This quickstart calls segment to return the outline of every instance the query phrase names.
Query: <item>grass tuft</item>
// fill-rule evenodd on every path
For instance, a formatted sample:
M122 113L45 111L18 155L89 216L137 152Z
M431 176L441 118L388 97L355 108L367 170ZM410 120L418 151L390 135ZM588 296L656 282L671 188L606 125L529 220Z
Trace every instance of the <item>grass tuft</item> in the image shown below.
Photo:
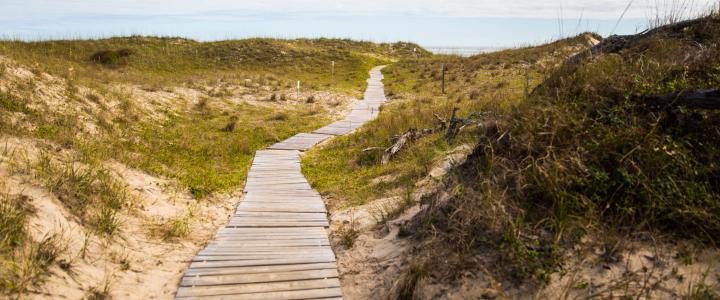
M161 239L165 241L173 241L187 237L191 233L190 226L190 222L192 218L192 210L188 208L188 212L186 215L151 224L150 230L150 234Z
M59 257L65 253L67 248L60 234L50 234L36 241L28 234L28 220L34 213L34 209L30 203L30 198L22 195L13 195L5 193L0 195L0 295L10 296L22 294L35 287L41 286L50 274L49 270L53 265L65 263Z
M117 212L127 204L130 198L125 186L116 179L106 170L96 166L80 166L73 164L59 164L53 161L47 152L42 152L35 166L37 176L52 193L74 214L85 224L90 225L100 234L111 237L117 230L120 224Z

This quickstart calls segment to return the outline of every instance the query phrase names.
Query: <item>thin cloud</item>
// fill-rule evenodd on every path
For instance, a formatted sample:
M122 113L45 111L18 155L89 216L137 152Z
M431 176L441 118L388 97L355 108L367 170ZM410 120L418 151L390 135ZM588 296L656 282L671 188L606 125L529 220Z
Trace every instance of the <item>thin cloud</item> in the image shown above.
M513 17L547 19L557 19L559 14L560 0L399 0L390 1L384 0L270 0L261 1L211 0L202 1L190 0L125 0L121 1L73 0L3 0L0 4L0 20L54 18L76 16L107 16L118 15L141 16L198 15L222 12L230 14L246 15L277 14L305 16L412 16L435 17ZM628 4L628 0L576 0L563 2L562 15L568 18L604 19L617 19ZM626 14L626 18L646 18L658 8L671 7L667 2L683 2L676 0L642 0L636 2ZM690 11L702 11L717 1L713 0L697 0L688 2Z

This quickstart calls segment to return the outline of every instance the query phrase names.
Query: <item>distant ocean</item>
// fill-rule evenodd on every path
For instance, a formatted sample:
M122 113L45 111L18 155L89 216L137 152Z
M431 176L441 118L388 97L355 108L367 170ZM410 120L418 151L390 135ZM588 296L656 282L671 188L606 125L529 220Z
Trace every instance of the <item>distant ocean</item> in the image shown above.
M442 46L432 46L430 47L425 47L425 49L435 54L454 55L462 56L467 57L479 54L484 53L494 52L506 49L507 48L489 47L464 47Z

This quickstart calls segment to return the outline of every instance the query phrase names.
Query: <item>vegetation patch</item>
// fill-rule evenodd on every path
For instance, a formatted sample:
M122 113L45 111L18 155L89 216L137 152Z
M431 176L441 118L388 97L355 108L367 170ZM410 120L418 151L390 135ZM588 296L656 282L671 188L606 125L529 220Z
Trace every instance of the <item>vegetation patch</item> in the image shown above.
M561 270L565 252L588 236L613 236L604 247L608 253L600 260L613 261L622 246L610 240L633 239L643 234L656 233L675 239L688 239L705 247L716 247L720 226L720 196L717 160L720 137L715 129L719 124L717 111L675 106L655 106L642 101L643 96L717 87L720 56L715 45L720 39L718 18L714 16L654 30L651 34L635 37L615 50L577 57L549 71L534 91L511 110L500 111L493 120L496 130L477 132L475 149L463 165L455 169L446 182L450 196L434 195L423 200L429 207L404 229L422 244L414 254L415 258L430 263L434 257L449 257L444 264L433 264L432 271L438 280L451 281L465 270L489 269L494 276L519 283L531 282L541 286L548 283L552 274ZM705 289L700 286L693 294L702 294ZM493 55L481 55L486 62ZM481 69L495 68L492 64Z
M120 225L120 220L118 216L118 211L127 205L130 198L125 186L106 170L96 166L83 166L71 164L62 165L53 161L47 153L42 152L35 167L37 176L52 193L83 223L95 229L99 235L112 236L118 229Z
M179 38L160 38L139 36L104 39L26 42L16 41L0 41L0 52L25 65L33 65L39 62L38 67L44 72L67 78L76 79L82 83L111 82L130 83L156 88L187 83L205 83L219 80L241 82L246 79L261 76L272 76L283 86L294 87L296 80L301 80L303 90L308 89L318 90L333 86L339 90L360 93L369 70L374 66L412 55L427 55L427 52L413 52L417 45L407 43L381 44L332 39L301 39L297 40L257 39L210 42L200 42ZM331 70L333 60L335 64L334 75Z
M0 108L12 112L18 112L27 113L31 112L26 103L19 98L15 96L8 92L4 92L0 91Z
M27 292L28 290L42 285L49 275L49 268L61 262L60 256L64 253L66 248L59 235L48 235L36 242L28 233L28 222L34 213L34 209L30 202L30 198L20 195L1 193L0 198L0 295L10 297Z
M229 111L209 104L203 112L194 111L183 115L170 115L163 124L141 123L130 130L138 139L109 141L103 147L103 151L109 155L117 155L124 162L130 166L149 171L151 173L178 179L196 198L200 199L214 192L227 191L242 185L255 151L275 142L289 137L299 132L311 131L322 126L327 120L323 117L308 114L306 109L292 109L279 114L268 108L262 108L249 105L239 105L231 110L237 114L228 120ZM279 122L265 122L270 120Z
M403 188L426 176L438 160L446 155L447 151L465 143L474 143L479 130L468 128L449 141L440 131L427 136L405 148L387 164L381 164L382 151L392 145L395 138L412 128L419 129L436 128L439 124L438 117L449 120L454 109L458 107L457 116L464 116L478 112L488 112L494 115L500 115L508 113L523 101L525 89L537 86L552 64L578 50L577 44L584 45L587 39L583 36L554 43L538 50L534 48L511 50L468 58L449 56L435 56L417 60L404 60L384 68L386 92L393 101L383 107L378 118L364 126L361 131L346 137L339 137L323 147L309 151L303 159L303 172L317 190L335 200L332 204L340 207L362 205L368 201L387 196L389 192L401 195ZM441 86L442 64L446 65L447 78L455 78L446 83L446 94L442 94ZM529 65L548 56L548 52L555 54L543 64ZM497 67L506 63L502 68Z
M122 49L118 50L107 50L99 51L91 55L90 58L93 62L108 66L116 66L123 63L126 63L128 58L134 54L134 51L130 49Z

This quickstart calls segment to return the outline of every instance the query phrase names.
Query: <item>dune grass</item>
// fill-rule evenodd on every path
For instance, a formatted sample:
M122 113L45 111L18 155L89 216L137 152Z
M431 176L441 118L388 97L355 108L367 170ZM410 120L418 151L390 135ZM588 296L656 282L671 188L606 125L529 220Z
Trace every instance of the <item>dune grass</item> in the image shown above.
M111 236L118 230L121 221L118 216L118 212L129 204L130 196L124 184L117 180L109 171L98 165L79 166L72 163L60 163L55 161L45 152L41 152L34 166L36 176L61 202L87 226L94 229L99 235Z
M0 41L0 52L26 65L33 66L38 70L66 78L76 79L83 84L118 82L137 84L150 88L159 89L168 85L197 84L218 80L242 81L262 75L278 78L283 86L294 86L296 79L307 83L306 87L315 90L333 87L339 90L358 92L363 86L367 71L373 66L392 61L411 54L416 45L406 43L382 44L331 39L302 40L253 39L212 42L200 42L179 38L162 38L134 36L95 40L73 40L32 42L10 41ZM334 77L331 73L332 60L336 62Z
M282 92L294 89L296 80L302 80L302 90L328 90L359 95L364 86L368 70L373 66L411 55L415 45L405 43L385 44L326 39L298 40L256 39L202 43L184 39L133 36L135 37L89 40L33 42L2 41L0 47L4 54L17 62L30 66L35 74L45 72L66 79L68 99L81 105L98 104L109 111L91 116L102 131L92 136L81 133L82 120L71 113L57 113L46 108L30 109L26 98L37 97L33 84L19 85L0 94L0 105L8 117L14 113L32 126L19 127L3 121L0 125L1 132L49 140L65 147L75 149L96 160L117 159L131 166L159 175L178 179L198 199L216 191L226 191L241 186L252 156L256 150L300 132L316 129L329 121L325 111L318 106L313 96L309 96L303 105L279 106L288 96ZM161 121L156 118L146 119L145 111L127 95L114 91L110 87L119 84L138 85L146 91L171 91L176 85L199 90L208 93L193 107L184 107L166 112ZM228 86L245 87L247 93L264 94L271 93L270 101L279 103L275 109L226 101L232 94L226 90ZM108 110L107 98L118 100L121 104ZM93 89L91 94L79 93L80 87ZM334 76L330 71L330 61L336 61Z
M392 145L393 136L402 134L411 128L424 129L437 127L439 123L434 115L449 119L454 108L459 108L458 117L465 117L474 112L486 112L496 116L508 113L524 101L525 83L531 89L538 85L557 60L573 52L578 43L585 43L585 36L533 48L510 50L467 58L452 56L439 56L404 60L384 68L386 95L393 102L383 107L378 119L369 123L357 133L335 139L326 146L309 151L303 159L303 172L316 189L334 199L333 204L340 207L361 205L371 200L400 193L428 174L440 158L444 157L448 151L460 145L475 143L477 131L469 130L452 140L446 140L443 132L436 132L408 146L387 165L380 165L381 150ZM441 93L441 64L446 64L446 94ZM532 64L542 59L546 61L545 65ZM381 148L377 150L362 151L369 148Z
M35 212L33 207L28 202L28 198L21 195L10 194L5 191L4 182L0 182L0 186L3 190L0 194L0 296L11 297L25 292L42 284L48 277L48 270L54 265L61 263L60 257L65 253L65 247L60 236L56 234L46 236L38 241L34 240L28 233L28 220Z
M574 64L563 63L570 55L588 50L590 38L599 39L591 33L536 47L509 50L467 58L440 56L399 62L385 69L387 94L395 102L385 107L378 119L356 134L337 139L323 148L310 151L304 159L304 173L318 190L331 197L335 207L360 205L374 199L402 193L402 186L413 186L446 151L466 142L476 146L466 163L453 171L446 183L450 198L440 202L436 194L423 200L431 207L402 229L421 244L412 258L431 270L435 279L450 280L464 271L488 267L498 278L545 284L560 266L564 251L590 233L602 232L619 240L633 232L660 232L706 245L715 245L720 232L717 169L717 112L682 108L653 110L634 100L637 96L719 86L720 58L713 44L720 40L716 17L708 17L677 31L661 31L612 53L596 55ZM467 131L450 143L437 133L412 143L387 165L379 165L379 152L362 151L369 147L389 147L393 135L401 134L411 127L430 128L437 124L432 112L447 117L454 106L460 108L460 117L474 111L488 112L482 120L483 127ZM491 253L498 265L488 266L468 259L479 253ZM445 96L440 94L442 63L447 67ZM448 258L441 264L435 263L438 256Z
M161 124L142 122L129 131L136 135L137 140L120 140L116 142L109 141L105 144L108 155L116 157L130 166L149 171L154 174L175 178L183 185L187 187L196 198L202 198L213 192L226 191L242 186L255 151L300 132L313 131L329 121L320 108L306 108L288 109L282 112L269 108L264 108L243 104L222 109L210 104L201 111L196 111L183 115L170 116ZM229 122L234 124L233 130L227 130ZM119 153L115 149L123 149Z
M430 207L404 229L421 243L413 258L428 264L436 279L451 281L453 277L467 270L488 269L498 278L522 283L530 281L541 286L551 279L551 274L562 270L564 254L575 246L591 244L609 252L599 259L599 264L616 260L620 241L646 238L690 241L702 247L716 247L720 226L720 206L717 159L720 137L717 133L718 113L714 110L700 110L683 107L654 108L641 100L643 95L682 91L688 89L717 87L720 62L716 44L720 37L717 16L712 16L687 23L685 27L661 29L610 52L595 54L550 70L527 100L493 119L499 130L476 135L475 148L465 164L457 168L445 182L451 198L440 200L437 194L426 199ZM487 264L471 259L478 255L495 263ZM438 256L448 258L441 264L435 263ZM545 64L541 58L534 65Z
M284 90L293 90L297 80L302 81L302 90L330 90L358 95L363 91L368 70L373 66L411 56L427 54L421 48L409 43L381 44L334 39L298 40L254 39L202 43L186 39L135 36L122 38L32 42L0 41L0 49L3 54L24 65L31 66L34 73L46 72L66 79L68 85L88 87L101 92L87 96L68 92L81 103L86 99L102 104L101 97L120 98L122 115L98 115L96 121L105 131L94 138L78 135L80 125L76 116L31 110L19 94L33 96L31 85L26 92L6 91L0 94L0 106L7 112L21 112L34 126L32 131L23 134L53 141L103 159L114 158L154 174L176 178L200 199L213 191L224 191L241 185L254 151L298 132L314 130L328 120L323 111L314 105L315 97L309 97L304 108L294 107L278 112L250 105L227 105L223 99L229 95L217 84L243 86L259 93L263 87L270 87L272 94L270 101L284 101L288 96L279 93ZM143 112L125 96L108 92L108 85L127 84L137 85L149 91L166 90L174 86L182 86L204 90L209 86L215 86L195 108L168 114L160 124L152 120L143 121ZM10 135L28 131L2 123L2 130ZM331 73L331 61L335 61L335 73ZM413 53L414 48L420 49L420 53Z

